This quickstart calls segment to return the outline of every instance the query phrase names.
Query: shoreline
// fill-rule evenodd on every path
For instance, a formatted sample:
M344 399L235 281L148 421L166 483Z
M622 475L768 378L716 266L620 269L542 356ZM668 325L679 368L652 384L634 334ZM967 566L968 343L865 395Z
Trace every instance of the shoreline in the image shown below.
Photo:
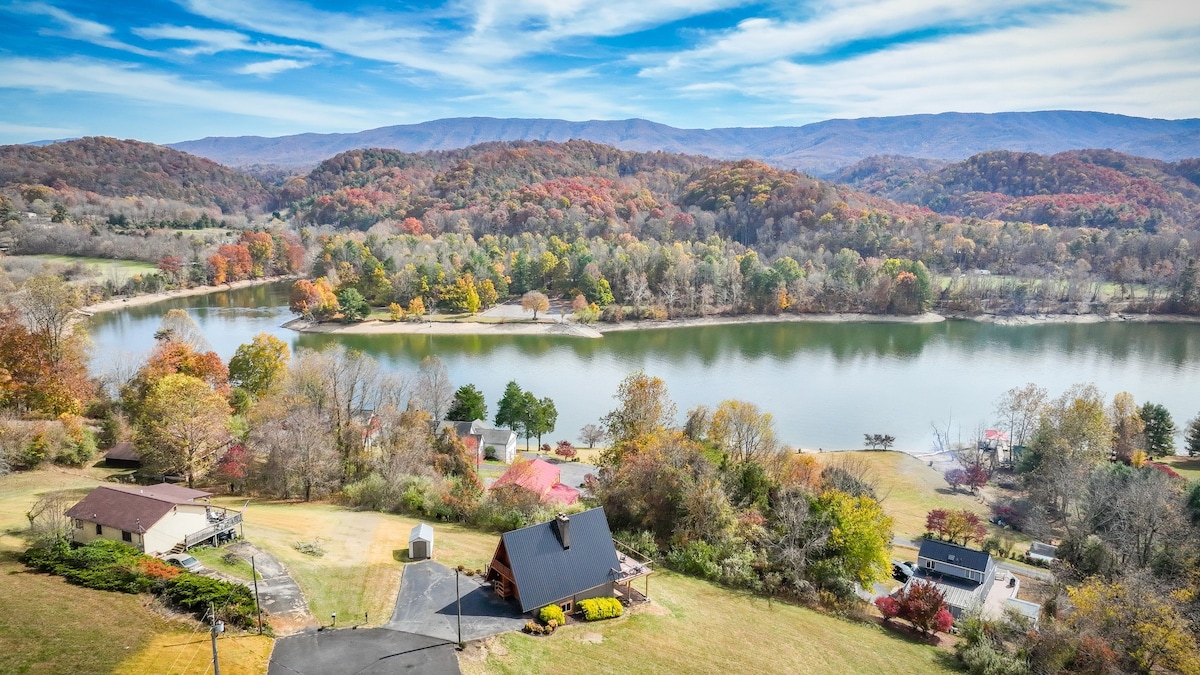
M1153 314L1097 314L975 315L944 315L933 313L909 316L836 313L829 314L754 315L697 317L660 321L626 321L621 323L584 325L569 321L521 321L490 323L471 321L415 321L397 322L374 320L353 324L311 322L298 318L284 323L282 327L302 333L369 335L388 334L467 335L547 335L598 339L608 333L720 325L734 325L764 323L831 323L838 324L861 323L926 324L950 321L972 321L1003 326L1026 326L1060 324L1131 323L1200 323L1200 317Z
M114 297L98 303L81 307L79 311L89 314L113 311L127 308L147 305L178 298L210 294L214 293L291 280L298 278L295 274L231 282L217 286L199 286L183 289L178 289L151 294L119 297Z

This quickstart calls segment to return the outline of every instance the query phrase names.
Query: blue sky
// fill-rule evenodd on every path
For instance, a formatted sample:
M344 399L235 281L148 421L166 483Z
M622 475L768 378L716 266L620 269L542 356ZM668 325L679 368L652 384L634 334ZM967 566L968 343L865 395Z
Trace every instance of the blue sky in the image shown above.
M1167 118L1200 117L1200 2L1177 0L797 0L782 3L727 0L457 0L439 3L327 2L288 0L0 1L0 144L96 134L168 143L212 135L277 135L305 132L343 132L457 116L546 117L578 120L640 117L681 127L798 125L825 119L922 113L1073 109Z

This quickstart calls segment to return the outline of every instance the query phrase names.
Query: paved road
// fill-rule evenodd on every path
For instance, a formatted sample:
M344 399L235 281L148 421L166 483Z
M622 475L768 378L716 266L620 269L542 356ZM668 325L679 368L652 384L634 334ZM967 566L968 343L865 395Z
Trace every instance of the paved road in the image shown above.
M290 576L285 567L272 556L249 542L243 540L230 545L226 549L248 560L253 556L255 566L262 578L258 582L259 601L262 608L272 619L272 626L282 635L314 626L314 621L305 598L299 586ZM253 583L241 582L253 588Z
M444 640L381 628L371 629L313 631L276 640L268 668L268 675L332 675L402 673L415 673L434 675L458 675L460 671L454 645Z
M457 642L458 638L455 581L455 571L433 561L406 564L393 616L385 628ZM526 620L516 605L500 599L488 588L484 588L478 578L461 575L459 580L462 594L462 640L468 641L523 628Z
M521 456L530 460L539 458L558 467L560 471L559 482L574 488L582 488L586 475L590 473L598 475L599 471L598 467L580 462L574 462L564 461L551 454L536 452L521 452Z

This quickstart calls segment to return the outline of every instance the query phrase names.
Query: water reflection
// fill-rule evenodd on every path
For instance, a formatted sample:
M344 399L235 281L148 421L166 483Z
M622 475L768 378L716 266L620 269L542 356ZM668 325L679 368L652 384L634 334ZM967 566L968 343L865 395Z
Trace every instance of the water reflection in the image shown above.
M91 320L95 369L101 370L123 351L148 352L160 317L170 308L186 308L224 359L259 331L271 332L296 347L319 348L334 341L373 355L390 369L413 370L423 357L435 353L446 361L455 383L476 383L493 406L510 378L539 395L554 398L561 413L556 437L573 438L583 424L593 422L613 406L611 398L622 378L637 368L665 378L681 412L696 404L714 405L725 398L750 399L775 415L781 436L791 443L814 447L859 446L863 433L892 433L900 446L915 449L927 446L931 421L952 420L968 436L977 423L989 421L995 398L1007 388L1035 380L1055 393L1078 381L1093 381L1110 395L1125 389L1138 399L1165 403L1178 420L1187 420L1200 409L1195 383L1200 381L1200 324L1085 324L1006 327L962 321L915 325L879 323L831 324L802 322L713 326L610 333L598 340L534 335L459 336L435 335L302 335L278 327L291 317L286 308L288 286L282 283L188 298L98 315Z

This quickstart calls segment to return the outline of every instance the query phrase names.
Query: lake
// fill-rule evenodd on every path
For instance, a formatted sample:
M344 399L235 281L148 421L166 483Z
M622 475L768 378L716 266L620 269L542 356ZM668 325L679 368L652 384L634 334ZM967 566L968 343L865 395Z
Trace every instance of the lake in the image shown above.
M559 410L557 430L542 441L576 440L581 426L594 422L614 407L613 395L622 379L639 369L664 379L681 415L698 403L714 407L725 398L752 401L774 416L778 437L794 447L837 449L861 447L864 432L895 435L898 448L917 453L930 448L934 423L969 441L979 426L994 421L994 402L1007 389L1033 381L1057 395L1075 382L1094 382L1109 397L1125 389L1141 404L1147 400L1165 404L1180 427L1200 411L1200 324L1144 324L1120 323L999 326L960 320L931 324L855 323L763 323L615 332L598 339L545 336L322 335L298 333L279 327L292 317L286 307L289 284L283 283L185 298L95 315L88 326L93 340L93 370L98 372L146 354L153 347L153 335L163 314L170 308L186 308L224 359L259 332L272 333L296 348L320 348L335 341L373 356L389 369L412 372L426 355L435 354L445 362L456 387L471 382L483 391L492 415L505 385L511 379L539 397L551 397Z

